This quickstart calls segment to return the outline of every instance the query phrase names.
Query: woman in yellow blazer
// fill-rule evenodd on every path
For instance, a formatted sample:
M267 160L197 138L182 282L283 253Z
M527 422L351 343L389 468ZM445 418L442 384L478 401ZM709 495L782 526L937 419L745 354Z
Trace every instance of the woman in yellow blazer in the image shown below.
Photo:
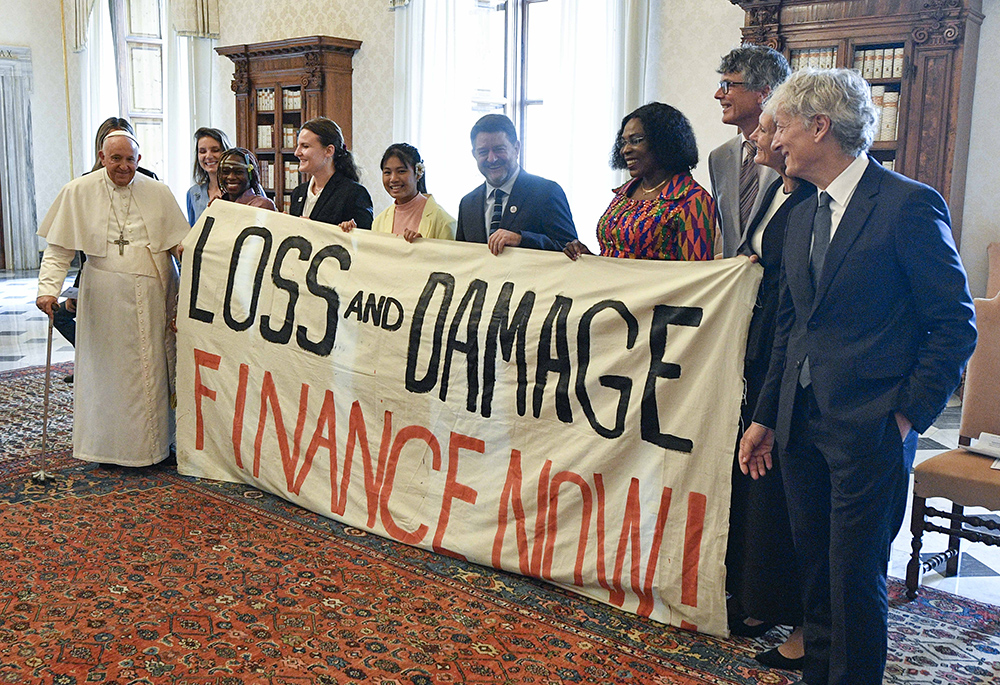
M394 199L394 204L376 217L372 226L373 231L400 235L410 243L421 237L426 238L454 240L456 231L456 220L440 207L426 189L424 165L417 148L405 143L392 144L385 152L380 163L383 174L383 183L386 190Z

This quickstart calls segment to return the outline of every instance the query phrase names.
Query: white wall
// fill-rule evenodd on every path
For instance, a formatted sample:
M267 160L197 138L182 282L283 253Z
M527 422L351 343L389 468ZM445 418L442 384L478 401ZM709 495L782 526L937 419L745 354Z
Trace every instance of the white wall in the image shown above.
M713 96L718 87L719 76L716 71L722 56L741 43L741 28L744 22L744 11L727 0L662 0L654 3L654 13L651 19L650 42L660 53L659 60L652 60L646 87L646 99L665 102L681 110L692 123L698 145L700 162L693 175L706 189L710 189L707 159L710 151L736 134L739 129L721 123L721 108Z
M31 52L33 87L30 97L33 159L37 218L41 220L61 187L73 177L70 167L60 11L59 0L3 0L3 15L13 21L0 21L0 45L28 47Z
M256 0L219 0L221 33L218 45L228 45L277 40L300 36L321 35L360 40L363 45L353 58L353 151L361 169L361 181L373 197L376 214L391 203L382 186L378 165L385 148L392 143L393 101L394 18L386 2L378 0L303 0L261 3ZM235 133L235 97L229 86L233 72L233 63L226 57L216 57L215 62L218 73L217 106L212 108L222 119L220 125L229 133Z
M1000 214L996 200L997 190L1000 186L1000 141L995 130L997 114L1000 109L1000 75L996 68L1000 61L1000 0L983 0L984 20L982 24L973 113L961 241L961 254L968 273L971 289L974 296L984 296L988 272L986 247L991 242L1000 241Z

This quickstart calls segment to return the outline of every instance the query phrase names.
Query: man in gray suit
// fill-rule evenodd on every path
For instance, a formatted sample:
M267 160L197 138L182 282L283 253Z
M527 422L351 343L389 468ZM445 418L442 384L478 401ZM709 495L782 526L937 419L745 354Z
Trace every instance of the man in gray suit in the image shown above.
M721 103L723 123L737 126L740 134L709 153L710 180L717 210L717 226L721 235L715 236L716 254L725 257L735 256L749 223L758 210L765 189L778 177L777 173L768 167L756 165L753 161L756 149L749 136L757 128L763 102L790 74L790 68L784 56L775 50L763 46L747 45L733 50L723 58L717 71L722 77L714 97Z

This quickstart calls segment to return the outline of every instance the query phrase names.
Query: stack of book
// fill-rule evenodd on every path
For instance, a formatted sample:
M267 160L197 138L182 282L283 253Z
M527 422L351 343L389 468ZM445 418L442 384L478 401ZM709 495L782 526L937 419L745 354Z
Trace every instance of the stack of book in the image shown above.
M824 47L820 48L793 50L791 52L790 66L793 71L806 67L823 68L834 68L836 65L837 51L836 47Z
M282 147L287 149L296 148L296 130L294 125L290 124L284 124L282 127Z
M888 90L882 85L876 85L871 87L872 102L879 114L879 130L875 138L875 142L895 141L897 137L899 91Z
M273 129L271 125L259 124L257 127L257 148L273 148Z
M301 109L301 90L296 88L297 89L283 89L282 94L283 110L288 111Z
M857 50L855 54L854 68L859 71L865 79L897 79L902 78L903 72L904 50L902 46L894 47Z
M268 88L266 89L259 89L256 91L257 101L257 108L258 112L269 112L274 110L275 106L275 94L273 88Z
M284 161L284 186L285 190L294 190L299 184L299 165L298 161Z
M271 162L267 160L259 160L260 169L259 170L261 185L266 188L273 188L274 183L273 172L273 166Z

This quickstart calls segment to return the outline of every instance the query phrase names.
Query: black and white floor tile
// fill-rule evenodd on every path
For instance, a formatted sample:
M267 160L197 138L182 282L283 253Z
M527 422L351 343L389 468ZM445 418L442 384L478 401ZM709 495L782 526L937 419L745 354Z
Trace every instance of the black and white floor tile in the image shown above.
M34 305L37 287L37 272L0 271L0 371L45 364L47 338L47 319ZM963 541L958 577L946 578L934 571L924 575L923 584L989 603L1000 604L1000 549ZM932 427L919 440L916 461L920 462L957 445L961 408L954 399ZM889 569L890 575L903 579L911 548L909 505L903 527L893 544ZM52 363L73 361L74 348L57 332L53 332ZM928 556L947 548L947 538L942 534L924 534L923 553ZM930 500L929 504L938 508L951 508L945 500ZM1000 521L1000 516L985 511L969 508L966 513L990 515Z

